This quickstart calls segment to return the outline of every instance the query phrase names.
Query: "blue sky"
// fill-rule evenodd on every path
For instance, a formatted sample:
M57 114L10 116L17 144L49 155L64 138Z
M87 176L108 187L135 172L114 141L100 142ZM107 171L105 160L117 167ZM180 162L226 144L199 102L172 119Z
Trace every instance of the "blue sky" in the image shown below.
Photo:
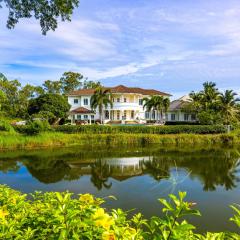
M58 80L64 71L77 71L92 80L100 80L104 85L109 86L121 84L157 89L171 93L177 97L194 90L199 90L204 81L215 81L220 89L230 88L240 93L240 2L232 0L133 0L81 0L79 8L75 10L72 22L59 23L58 29L54 32L49 32L46 36L42 36L38 23L34 20L21 20L14 30L9 30L4 26L8 16L6 9L0 9L0 71L10 78L17 78L24 84L29 83L37 85L48 79Z

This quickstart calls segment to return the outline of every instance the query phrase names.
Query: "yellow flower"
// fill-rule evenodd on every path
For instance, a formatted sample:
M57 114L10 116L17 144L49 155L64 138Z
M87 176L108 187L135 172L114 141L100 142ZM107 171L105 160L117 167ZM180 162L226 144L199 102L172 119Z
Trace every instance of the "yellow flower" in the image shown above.
M129 239L130 240L135 239L135 237L137 234L137 233L136 229L129 227L127 227L124 232L125 239Z
M9 213L8 211L3 211L5 210L0 209L0 217L1 219L5 219L6 216L10 214Z
M94 203L94 199L92 195L90 194L82 194L79 199L81 201L85 203L90 204Z
M108 230L110 227L110 226L114 224L114 220L106 213L105 212L103 208L99 208L99 210L98 208L94 214L93 219L95 220L95 224L100 227L104 227L103 228Z
M109 231L105 231L102 235L102 240L115 240L115 238L116 240L115 235L113 231L107 232Z

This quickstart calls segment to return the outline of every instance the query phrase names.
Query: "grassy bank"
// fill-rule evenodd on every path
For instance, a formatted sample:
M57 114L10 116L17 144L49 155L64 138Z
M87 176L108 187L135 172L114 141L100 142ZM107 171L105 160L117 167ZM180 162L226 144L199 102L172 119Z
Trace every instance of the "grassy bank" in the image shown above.
M53 147L61 146L88 145L106 145L110 146L117 145L135 145L158 144L165 146L169 145L173 146L184 145L209 145L217 145L221 144L226 145L235 145L240 144L240 136L238 133L224 134L166 134L162 135L156 134L133 134L129 133L101 134L95 134L77 133L69 134L58 132L43 132L37 135L29 136L22 134L18 133L0 132L0 149L19 149L30 148Z

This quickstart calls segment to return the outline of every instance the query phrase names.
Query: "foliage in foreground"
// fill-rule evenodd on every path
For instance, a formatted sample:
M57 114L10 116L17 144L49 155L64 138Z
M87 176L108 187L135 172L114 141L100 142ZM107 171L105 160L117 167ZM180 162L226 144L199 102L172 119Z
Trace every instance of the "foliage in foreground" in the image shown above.
M148 220L144 219L140 212L129 219L126 212L119 209L114 209L108 212L100 205L105 201L99 198L95 198L89 194L83 194L74 198L72 193L65 193L53 192L45 193L37 192L30 197L12 189L2 184L0 190L0 239L24 239L43 239L102 239L111 240L120 239L124 240L153 239L165 240L176 239L239 239L240 237L237 233L207 233L206 235L194 234L195 227L187 222L184 218L190 215L200 215L199 211L193 209L194 203L185 202L184 200L186 193L180 192L179 197L169 194L170 202L163 199L159 199L160 203L164 206L162 210L164 217L162 218L155 216ZM235 212L235 216L229 220L235 222L240 228L240 210L239 206L231 206Z

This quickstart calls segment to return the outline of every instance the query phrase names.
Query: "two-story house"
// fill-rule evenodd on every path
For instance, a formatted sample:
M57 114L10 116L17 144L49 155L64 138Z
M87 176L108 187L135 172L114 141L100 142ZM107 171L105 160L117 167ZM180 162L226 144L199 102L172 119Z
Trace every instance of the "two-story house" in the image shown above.
M172 95L157 90L151 89L147 89L132 87L128 87L121 85L107 88L111 91L113 104L112 109L110 106L105 109L103 115L104 119L104 123L144 123L149 119L153 120L157 118L155 112L156 111L148 112L144 108L143 98L150 97L154 95L160 95L165 97L169 97ZM68 101L71 106L69 117L74 124L77 121L87 121L90 123L93 121L99 120L100 116L97 108L96 112L92 110L90 104L91 97L94 93L96 89L81 89L69 93L68 97Z

